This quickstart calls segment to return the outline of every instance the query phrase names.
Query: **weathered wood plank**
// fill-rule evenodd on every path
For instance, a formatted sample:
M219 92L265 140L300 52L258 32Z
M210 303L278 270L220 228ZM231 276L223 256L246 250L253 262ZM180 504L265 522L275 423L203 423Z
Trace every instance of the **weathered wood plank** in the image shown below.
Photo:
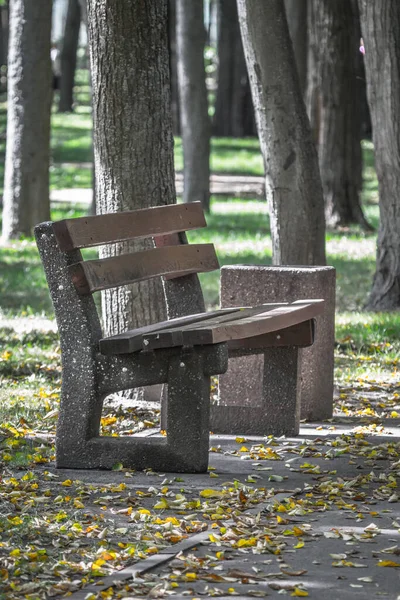
M172 274L177 277L193 273L205 272L218 269L219 265L213 244L186 245L162 247L135 253L122 255L104 259L84 261L74 264L69 267L73 283L79 294L84 295L97 291L137 282L154 277L167 274Z
M248 338L231 340L227 341L230 358L249 354L262 353L264 349L272 347L292 346L305 347L311 346L314 341L314 320L311 319L284 329Z
M223 315L219 310L214 314L208 313L209 318L192 324L181 325L172 326L162 331L156 331L143 335L143 351L150 351L161 348L180 346L184 345L184 333L213 326L217 326L226 322L231 322L262 313L264 313L277 307L287 305L287 303L275 303L271 304L266 304L254 307L238 307L236 312L232 314L227 313Z
M136 238L141 238L155 236L162 236L204 227L206 223L201 203L196 202L188 204L175 204L144 209L62 220L53 223L53 228L60 250L65 251L99 245Z
M280 330L314 318L323 311L323 300L310 300L287 304L281 304L274 307L256 312L247 317L245 313L239 318L235 313L231 319L227 318L222 322L210 323L206 321L192 326L183 327L180 335L176 330L159 332L143 336L144 342L147 348L165 347L157 344L182 345L201 345L218 343L257 336Z
M103 355L112 355L128 353L132 353L143 349L143 335L157 331L161 331L176 326L177 327L206 320L218 315L225 314L231 314L241 310L238 308L227 308L205 313L200 313L177 318L157 323L121 333L116 335L101 339L100 342L100 350Z

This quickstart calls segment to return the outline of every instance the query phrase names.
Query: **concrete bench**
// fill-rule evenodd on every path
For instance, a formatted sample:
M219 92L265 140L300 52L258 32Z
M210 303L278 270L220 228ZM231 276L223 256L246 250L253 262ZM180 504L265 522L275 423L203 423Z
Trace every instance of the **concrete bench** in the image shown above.
M297 347L312 345L314 337L314 319L323 309L323 300L269 303L253 307L234 307L208 313L178 316L169 320L104 338L92 294L98 291L160 276L168 280L167 292L184 307L195 312L199 303L195 301L197 273L218 269L218 262L213 244L187 244L184 231L206 226L201 204L193 203L43 223L34 228L53 303L60 336L62 355L62 392L56 440L56 466L66 468L111 468L116 462L138 470L146 468L171 472L206 472L208 465L210 418L210 376L227 371L229 355L257 354L269 347L286 348L284 373L277 375L276 400L279 413L279 397L283 392L287 398L281 419L287 418L287 409L294 413L289 418L293 435L298 431L297 380ZM104 398L111 393L129 388L168 383L168 400L166 404L166 437L100 437L100 421ZM83 260L79 249L145 237L154 238L154 249L95 260Z

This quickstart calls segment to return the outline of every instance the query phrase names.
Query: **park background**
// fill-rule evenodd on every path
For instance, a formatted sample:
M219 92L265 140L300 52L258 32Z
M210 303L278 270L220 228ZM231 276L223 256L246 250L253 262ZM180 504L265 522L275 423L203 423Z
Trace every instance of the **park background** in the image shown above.
M343 418L352 418L359 432L378 434L390 423L397 424L400 417L399 383L400 321L398 305L385 312L366 310L376 268L377 238L380 220L380 201L371 128L364 89L359 89L355 112L360 118L357 142L361 150L362 187L355 186L363 217L345 222L338 215L326 224L326 262L337 270L335 366L335 399L333 428ZM0 248L0 429L1 435L0 460L5 469L23 469L53 460L54 448L51 442L55 432L61 380L60 351L50 298L32 231L33 223L29 223L30 231L3 237ZM232 73L230 58L238 52L236 35L221 43L221 11L233 10L230 0L207 0L204 4L205 41L203 78L207 89L207 110L212 128L210 166L212 186L206 230L189 234L190 242L214 242L221 264L272 264L272 247L269 210L265 198L264 163L249 102L250 86L245 72L237 80L236 87L219 88L223 73ZM52 100L49 176L51 220L83 216L91 211L93 180L93 125L87 40L82 14L79 21L81 34L76 39L70 64L75 62L71 104L60 112L60 90L55 90ZM340 9L331 12L333 1L319 2L326 10L312 30L304 17L296 16L311 36L302 51L325 46L327 29L333 45L334 23L340 23L339 30L354 41L352 48L343 47L343 56L329 57L330 63L314 65L315 73L307 76L309 80L329 75L331 81L319 80L317 85L332 85L335 63L354 61L353 76L365 83L365 73L359 74L364 58L358 29L354 25L354 14ZM115 405L106 405L102 421L103 434L133 433L158 424L159 411L141 406L123 406L115 413ZM1 5L0 188L2 196L7 139L7 52L8 2ZM67 20L66 10L78 10L78 1L54 0L53 39L62 53ZM178 190L182 188L184 155L179 123L175 111L174 134L174 157ZM207 308L218 306L219 273L201 275ZM37 447L23 440L31 433L47 436L50 442ZM246 107L234 118L227 114L227 106L244 101ZM346 101L336 106L337 112L345 111L350 103ZM179 100L172 89L174 111ZM224 97L218 105L218 94L224 92ZM299 61L301 52L298 48L294 55ZM321 168L330 160L325 156ZM400 69L398 62L395 68L397 75Z

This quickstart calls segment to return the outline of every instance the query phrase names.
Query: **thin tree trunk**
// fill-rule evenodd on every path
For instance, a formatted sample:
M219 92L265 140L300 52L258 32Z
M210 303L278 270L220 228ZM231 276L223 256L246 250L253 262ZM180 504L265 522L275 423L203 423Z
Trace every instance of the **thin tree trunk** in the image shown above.
M308 47L307 24L307 4L308 0L285 0L285 5L288 24L293 46L300 83L301 91L304 96L307 84L307 63Z
M365 229L371 229L364 217L361 206L359 193L361 189L362 175L361 131L361 87L359 79L359 40L358 11L354 2L347 0L310 0L309 6L310 18L309 24L310 50L313 54L313 67L315 71L310 78L310 88L308 93L310 118L315 121L313 127L317 140L320 169L325 201L326 221L331 227L344 226L357 222ZM315 103L314 108L310 106L311 102Z
M249 118L248 111L254 112L251 100L251 96L249 83L240 32L236 2L229 0L219 0L218 7L218 79L215 106L214 123L214 134L218 136L229 136L242 137L249 134L248 126Z
M183 198L185 202L201 201L205 210L209 210L210 196L209 186L210 172L210 120L208 114L208 103L205 76L204 53L205 38L206 34L203 21L203 0L192 2L185 0L177 0L177 34L178 74L181 114L181 125L184 162L184 191Z
M6 64L5 42L4 35L4 30L2 21L3 17L3 10L1 6L0 9L0 78L1 76L2 67Z
M52 93L51 78L50 47L52 4L49 0L12 0L10 4L10 36L8 70L8 95L7 138L4 195L3 228L2 233L4 241L31 234L34 225L42 221L48 220L50 215L49 188L49 164L50 114Z
M103 213L130 210L171 203L175 201L172 128L171 124L169 78L167 24L167 0L149 0L145 2L116 2L112 0L88 0L88 18L93 92L95 165L97 189L97 213ZM128 288L106 291L103 295L103 315L106 335L165 319L165 300L160 279L153 279ZM140 241L132 245L120 244L103 249L102 256L117 255L129 251L152 247L151 241Z
M0 7L0 21L2 44L1 50L2 52L2 60L1 64L3 67L7 65L8 59L8 53L9 31L9 5L8 3Z
M95 168L94 159L93 128L92 130L92 149L91 147L92 155L92 200L89 212L92 216L96 214L96 183ZM87 35L89 35L88 24L87 0L79 0L81 12L82 21L86 29ZM90 64L88 64L89 78L89 82L91 102L92 106L93 106L92 82L91 77ZM90 63L90 61L87 62Z
M323 198L316 151L302 98L292 45L290 39L283 0L238 0L239 18L255 108L260 144L264 159L266 182L266 192L270 213L274 264L301 265L325 265L325 230Z
M171 105L173 129L174 135L180 135L180 116L179 93L178 83L177 62L176 22L176 0L169 0L168 9L168 22L169 44L170 77L171 81Z
M365 62L367 78L367 90L372 122L373 139L375 152L375 163L379 185L380 223L377 246L377 261L375 274L367 308L371 310L400 310L400 202L399 197L400 181L400 3L396 0L381 0L377 2L359 0L362 30L365 48Z
M69 0L68 5L61 56L61 72L60 89L59 112L71 112L73 109L73 94L77 61L77 56L81 18L81 9L79 0Z

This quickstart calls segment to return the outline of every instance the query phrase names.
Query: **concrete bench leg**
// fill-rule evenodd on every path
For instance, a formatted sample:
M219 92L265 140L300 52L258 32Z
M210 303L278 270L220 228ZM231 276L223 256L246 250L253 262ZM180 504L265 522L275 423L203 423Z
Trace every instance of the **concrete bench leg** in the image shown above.
M249 358L263 367L261 377L258 370L259 395L257 404L247 405L212 405L211 412L212 430L216 433L254 435L296 436L299 432L300 410L300 389L298 385L299 365L299 353L297 348L290 347L268 349L265 354L255 357L241 357L237 359L231 359L234 371L237 366L245 368ZM226 376L229 382L229 369ZM233 389L230 384L229 389Z
M325 300L324 313L316 318L316 339L312 347L300 349L301 365L298 374L298 384L300 395L301 419L316 421L331 418L333 409L333 368L334 346L335 282L335 269L330 267L228 266L221 269L221 307L250 306L272 302L291 302L296 300L321 298ZM229 433L234 434L243 431L244 417L238 422L239 415L245 414L245 408L260 407L262 395L267 394L265 400L268 404L268 385L264 372L270 372L275 362L274 356L281 356L283 363L287 360L280 355L281 349L270 349L267 355L251 356L230 359L227 373L219 377L219 395L218 404L212 408L211 427L215 433ZM252 433L257 435L259 430L255 421L254 428L248 427L246 431L248 435ZM269 379L269 386L275 386L273 370ZM292 419L292 415L286 414L283 419ZM276 373L281 372L275 364ZM270 431L262 433L274 433Z

